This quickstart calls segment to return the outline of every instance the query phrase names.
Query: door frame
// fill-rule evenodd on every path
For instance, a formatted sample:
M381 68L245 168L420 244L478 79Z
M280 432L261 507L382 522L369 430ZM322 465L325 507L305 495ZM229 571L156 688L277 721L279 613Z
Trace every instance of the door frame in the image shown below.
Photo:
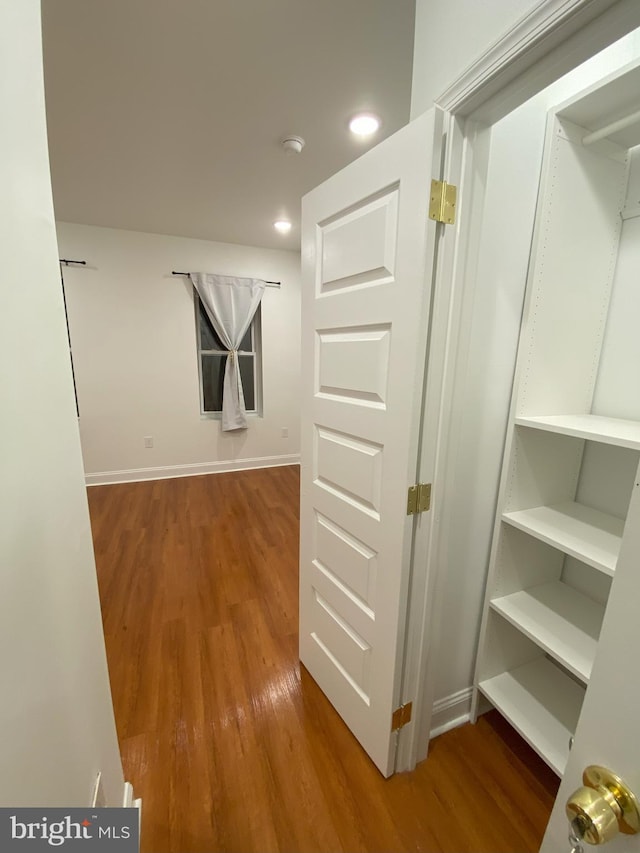
M399 732L396 771L410 770L428 754L435 686L434 663L437 658L438 621L445 583L441 549L454 522L448 510L447 475L451 470L456 428L453 405L456 365L464 354L473 312L469 310L475 284L474 260L478 249L478 223L482 214L492 125L559 78L640 25L640 4L635 0L542 0L461 74L434 102L449 113L444 179L458 186L459 217L455 227L442 233L433 297L428 369L424 391L418 476L420 482L433 478L434 486L431 536L427 525L416 524L413 542L401 703L413 701L413 720Z

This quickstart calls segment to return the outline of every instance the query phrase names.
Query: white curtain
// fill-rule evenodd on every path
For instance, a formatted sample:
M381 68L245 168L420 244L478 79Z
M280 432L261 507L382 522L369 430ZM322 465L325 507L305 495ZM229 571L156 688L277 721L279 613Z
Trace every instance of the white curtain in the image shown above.
M226 360L223 388L222 419L222 431L247 428L245 404L238 358L238 348L253 319L264 292L265 282L257 279L242 278L203 273L191 273L190 277L208 316L217 334L230 353Z

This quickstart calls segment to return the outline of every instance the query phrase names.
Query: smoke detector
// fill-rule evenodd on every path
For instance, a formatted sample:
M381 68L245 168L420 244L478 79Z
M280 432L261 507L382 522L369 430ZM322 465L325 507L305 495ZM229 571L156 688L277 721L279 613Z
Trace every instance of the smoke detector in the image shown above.
M300 154L305 145L305 140L301 137L292 135L285 137L281 140L281 144L284 150L287 155L296 154Z

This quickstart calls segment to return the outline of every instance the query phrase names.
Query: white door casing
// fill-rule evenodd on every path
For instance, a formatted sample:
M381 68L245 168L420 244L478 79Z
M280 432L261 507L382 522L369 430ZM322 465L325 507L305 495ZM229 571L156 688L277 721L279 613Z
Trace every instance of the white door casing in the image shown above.
M443 114L441 110L431 110L312 191L303 199L302 267L302 410L300 594L300 658L382 773L388 777L394 770L396 735L391 732L391 717L400 695L413 519L406 515L407 487L415 481L426 345L437 225L427 218L431 179L440 174Z

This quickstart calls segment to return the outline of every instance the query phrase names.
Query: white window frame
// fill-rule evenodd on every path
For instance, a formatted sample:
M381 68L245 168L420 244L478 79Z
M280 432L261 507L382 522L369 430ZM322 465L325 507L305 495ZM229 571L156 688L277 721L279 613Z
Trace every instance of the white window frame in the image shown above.
M254 368L253 372L254 384L254 408L246 410L248 416L262 417L262 345L261 322L261 307L259 304L250 327L252 350L238 350L238 358L252 358ZM228 356L228 350L206 350L202 349L200 325L200 310L206 311L198 295L194 290L194 304L198 369L200 408L200 416L204 419L221 419L222 411L206 411L204 405L203 368L203 356L209 355Z

